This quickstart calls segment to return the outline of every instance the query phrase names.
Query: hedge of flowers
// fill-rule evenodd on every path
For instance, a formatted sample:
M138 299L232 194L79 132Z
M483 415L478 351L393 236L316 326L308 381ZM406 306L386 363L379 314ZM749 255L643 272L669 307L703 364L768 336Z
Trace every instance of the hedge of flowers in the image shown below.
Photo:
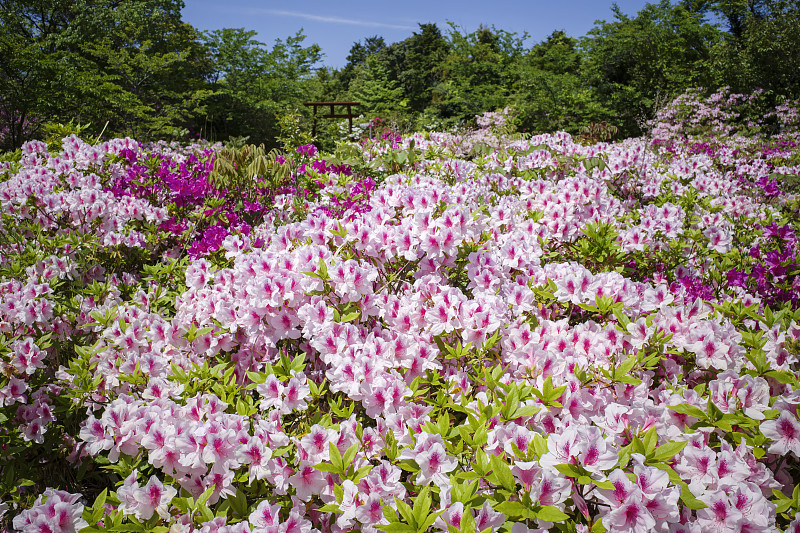
M160 532L369 533L587 531L800 531L800 298L799 200L785 183L800 172L793 137L745 139L741 137L635 139L584 146L563 133L522 138L505 131L504 114L483 116L476 131L374 139L348 148L349 159L299 146L291 179L269 186L260 175L246 188L222 189L210 178L218 146L143 146L128 138L92 145L70 136L58 153L35 141L0 169L0 512L6 532L147 531Z

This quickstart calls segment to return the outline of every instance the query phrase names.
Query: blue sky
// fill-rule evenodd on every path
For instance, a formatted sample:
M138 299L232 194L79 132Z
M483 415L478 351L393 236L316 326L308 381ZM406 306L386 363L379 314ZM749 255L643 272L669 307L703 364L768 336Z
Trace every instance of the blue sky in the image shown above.
M294 34L302 28L306 38L305 44L319 43L325 55L323 62L326 66L343 67L352 43L373 35L383 36L387 44L405 39L418 29L417 23L436 23L443 32L448 29L447 21L451 21L468 33L476 30L480 24L491 26L521 35L526 31L530 36L526 44L531 45L543 40L556 29L576 37L583 36L593 27L596 20L612 20L611 1L601 0L529 0L525 1L493 0L479 2L468 0L409 0L395 1L377 0L363 1L310 0L294 2L261 0L185 0L184 20L203 31L224 28L243 28L258 32L257 39L271 45L277 37L283 39ZM633 16L646 4L646 0L618 0L617 3L625 14Z

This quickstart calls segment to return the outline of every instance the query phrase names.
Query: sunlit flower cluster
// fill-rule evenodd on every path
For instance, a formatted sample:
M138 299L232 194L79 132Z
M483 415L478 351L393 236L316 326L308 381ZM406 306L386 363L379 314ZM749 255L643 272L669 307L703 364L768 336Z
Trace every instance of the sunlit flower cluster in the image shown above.
M17 226L26 237L0 241L0 414L9 421L0 434L28 458L47 450L88 481L14 493L13 528L22 531L77 531L86 526L182 532L321 533L473 530L510 533L552 530L662 532L797 530L800 501L793 495L800 472L800 325L796 196L761 184L762 163L718 139L713 149L655 145L645 138L585 147L563 133L521 139L498 134L509 112L481 116L477 132L420 134L365 144L363 157L375 176L350 176L351 169L329 165L311 144L296 149L305 162L290 179L313 177L313 194L288 187L247 213L225 210L233 204L208 179L213 148L143 147L128 138L94 146L68 137L60 154L50 154L42 143L26 143L22 157L0 180L3 236ZM0 451L0 468L7 469L8 452Z

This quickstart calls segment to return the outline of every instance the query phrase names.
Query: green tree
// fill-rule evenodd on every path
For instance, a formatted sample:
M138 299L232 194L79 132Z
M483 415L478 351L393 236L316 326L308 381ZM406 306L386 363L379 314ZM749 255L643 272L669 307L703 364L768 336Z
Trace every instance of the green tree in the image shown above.
M5 125L14 133L9 144L17 146L26 139L21 126L29 117L39 117L54 121L92 122L97 133L108 122L108 132L157 137L174 134L192 123L192 112L197 110L204 97L204 61L195 30L181 20L182 1L177 0L0 0L0 90L4 95L2 105L13 124Z
M613 113L603 105L596 91L586 84L581 74L582 58L577 46L578 40L559 30L554 32L544 41L536 45L515 64L517 71L517 80L509 100L511 105L519 114L517 118L519 128L524 131L543 132L562 130L577 134L583 124L608 120Z
M306 37L301 31L285 40L276 39L271 49L254 38L257 33L240 28L218 30L204 34L206 45L213 63L210 79L217 93L208 108L206 131L211 138L222 139L234 136L247 136L251 142L276 146L276 139L280 132L276 115L289 112L306 113L301 103L319 90L315 68L322 55L318 45L303 46Z
M386 44L384 38L377 35L365 38L362 43L361 41L354 42L347 57L347 63L339 74L339 79L342 87L347 88L355 76L357 69L366 65L367 59L371 56L386 48Z
M712 12L726 21L729 31L735 39L740 38L751 21L763 19L769 11L773 0L682 0L681 4L688 9L699 13Z
M436 24L419 24L420 30L402 42L403 56L397 77L409 102L409 107L416 112L423 112L431 103L436 86L441 82L443 75L441 65L450 50L447 42Z
M772 104L784 98L800 98L800 1L770 1L766 0L749 9L742 9L737 19L739 25L734 29L732 25L730 35L714 49L714 73L716 85L726 85L738 92L749 93L757 89L765 89Z
M493 28L481 27L474 32L467 34L461 32L452 24L448 38L449 52L442 65L442 81L434 88L431 108L441 117L455 123L471 120L475 115L505 106L517 80L518 71L513 66L523 56L524 50L522 43L526 37Z
M624 133L635 135L641 133L640 122L652 116L655 106L693 86L706 86L710 83L709 66L711 51L721 38L720 31L706 21L703 15L681 4L673 5L667 0L663 0L657 4L648 4L633 18L626 16L615 3L612 9L615 20L611 22L600 21L580 43L585 59L583 70L586 81L615 112L614 122L618 123Z
M389 71L386 65L380 59L376 53L367 57L365 63L356 69L355 75L350 84L349 91L353 98L361 103L360 111L370 118L376 117L402 119L408 109L408 101L405 97L403 89L397 81L390 79Z
M128 2L111 9L98 11L94 16L86 19L79 27L86 27L88 33L80 47L80 61L75 67L83 67L80 92L91 99L102 103L102 107L88 106L77 113L78 119L101 125L104 118L108 120L111 131L144 139L171 137L181 137L196 126L196 117L204 112L204 106L211 93L205 80L209 64L199 41L199 34L193 27L180 20L180 3L171 2L167 5L151 5L141 2Z

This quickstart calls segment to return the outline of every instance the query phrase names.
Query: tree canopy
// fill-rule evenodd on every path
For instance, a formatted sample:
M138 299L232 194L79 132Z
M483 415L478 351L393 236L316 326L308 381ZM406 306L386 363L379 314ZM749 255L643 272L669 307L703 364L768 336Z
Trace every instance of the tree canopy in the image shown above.
M772 103L800 98L800 0L663 0L645 5L637 14L627 14L613 4L608 20L597 21L586 36L571 36L558 29L534 45L527 45L527 37L484 25L471 32L451 24L443 29L433 23L422 23L407 38L390 44L377 34L354 42L343 68L322 67L323 49L307 42L302 30L288 36L276 36L270 46L245 27L202 32L181 19L181 0L0 0L0 148L13 148L64 123L80 124L92 134L129 135L141 140L205 138L215 140L247 137L251 141L277 147L281 121L290 115L310 129L305 100L361 100L360 112L367 118L383 117L407 128L457 127L483 112L510 106L517 110L517 126L528 131L564 130L575 133L591 122L606 121L620 128L620 135L636 135L663 102L692 87L711 92L723 86L743 93L762 88Z

